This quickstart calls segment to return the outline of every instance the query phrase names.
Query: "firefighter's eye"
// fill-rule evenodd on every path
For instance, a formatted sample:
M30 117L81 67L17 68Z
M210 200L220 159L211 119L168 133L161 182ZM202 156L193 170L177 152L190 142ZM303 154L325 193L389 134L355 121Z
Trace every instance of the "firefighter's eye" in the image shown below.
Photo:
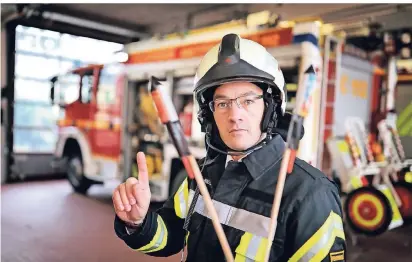
M252 95L254 96L248 96L240 98L238 99L241 101L239 101L241 105L246 106L247 106L251 105L255 103L257 99L261 98L258 96Z
M216 107L220 109L224 109L229 107L229 102L225 101L216 101Z
M255 101L251 99L244 99L246 100L242 101L242 104L245 105L250 105L254 103L255 103Z

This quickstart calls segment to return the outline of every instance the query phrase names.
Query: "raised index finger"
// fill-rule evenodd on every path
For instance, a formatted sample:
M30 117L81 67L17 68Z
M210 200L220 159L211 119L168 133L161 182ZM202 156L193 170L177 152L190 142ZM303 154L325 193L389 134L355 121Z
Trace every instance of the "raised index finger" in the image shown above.
M138 175L139 173L138 177L139 183L144 184L149 184L148 178L148 174L146 160L145 156L143 152L138 152L137 155L136 159L137 157Z

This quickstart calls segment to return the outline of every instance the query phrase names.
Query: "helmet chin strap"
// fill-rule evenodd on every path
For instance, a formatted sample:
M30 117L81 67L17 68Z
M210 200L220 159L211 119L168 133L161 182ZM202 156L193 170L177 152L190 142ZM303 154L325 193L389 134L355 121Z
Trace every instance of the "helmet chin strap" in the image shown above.
M261 148L265 145L267 144L268 140L270 140L269 135L268 137L266 133L263 133L258 143L251 147L245 150L228 150L226 151L218 148L214 146L213 145L210 140L210 135L208 134L206 134L206 142L208 146L209 147L214 150L222 154L229 155L237 156L246 155L251 153Z

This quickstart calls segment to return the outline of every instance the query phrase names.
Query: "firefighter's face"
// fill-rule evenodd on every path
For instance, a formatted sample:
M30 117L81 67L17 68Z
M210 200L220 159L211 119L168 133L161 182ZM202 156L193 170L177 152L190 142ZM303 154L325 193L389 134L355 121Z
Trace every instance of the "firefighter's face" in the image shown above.
M261 136L261 132L260 125L263 117L264 107L264 102L262 98L263 90L251 83L247 82L235 82L222 85L216 89L213 100L210 104L210 107L213 112L220 136L224 143L233 150L244 150L256 144L259 140Z

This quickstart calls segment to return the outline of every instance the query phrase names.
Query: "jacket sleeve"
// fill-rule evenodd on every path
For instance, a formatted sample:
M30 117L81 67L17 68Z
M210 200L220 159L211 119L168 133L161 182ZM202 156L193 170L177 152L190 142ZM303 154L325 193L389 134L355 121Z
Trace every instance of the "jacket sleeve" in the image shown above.
M338 191L334 184L325 178L322 178L317 185L316 189L307 195L296 208L292 223L290 225L290 231L287 233L291 234L293 246L293 252L290 261L332 261L336 262L345 261L346 251L345 237L342 219L342 211L340 199Z
M151 256L166 257L177 253L182 250L184 245L185 231L183 228L184 220L186 212L188 197L188 182L187 177L181 184L176 193L170 198L166 202L163 207L156 211L149 211L141 227L136 231L129 234L126 230L125 223L116 216L115 215L114 227L116 235L126 243L131 248Z

